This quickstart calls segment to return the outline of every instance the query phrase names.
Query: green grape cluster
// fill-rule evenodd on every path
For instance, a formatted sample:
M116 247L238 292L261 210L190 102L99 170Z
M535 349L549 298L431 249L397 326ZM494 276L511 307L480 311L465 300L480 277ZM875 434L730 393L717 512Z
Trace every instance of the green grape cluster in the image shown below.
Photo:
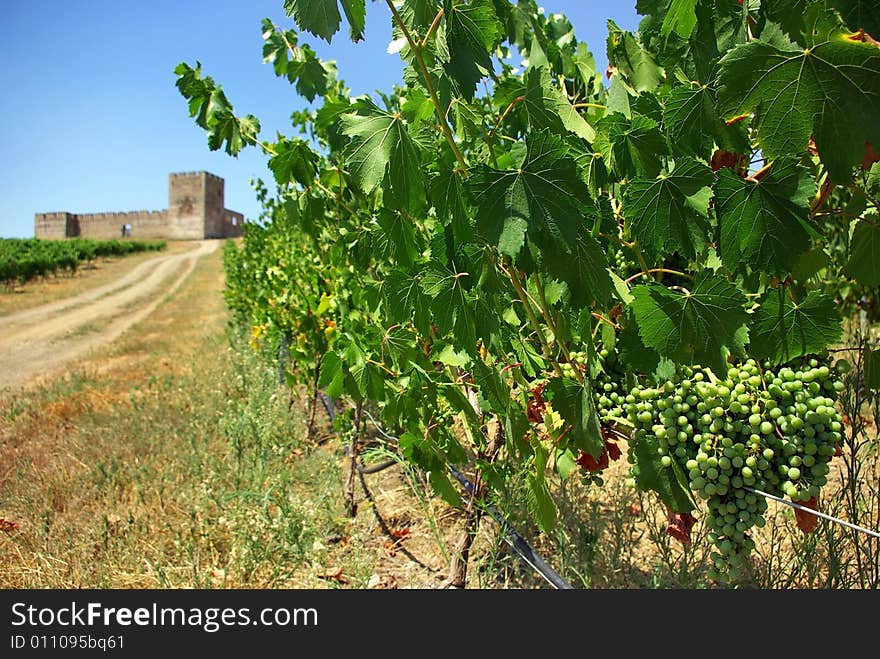
M615 273L622 278L626 278L628 276L639 272L640 268L632 259L632 253L622 247L610 249L608 254L609 260L609 264Z
M714 546L712 578L736 580L745 574L754 544L748 532L754 526L764 526L767 500L745 488L753 488L802 502L813 500L827 482L828 466L841 439L841 418L835 407L835 399L843 384L835 380L830 368L813 359L800 368L783 367L772 373L767 366L763 372L753 360L729 369L724 380L717 377L710 369L698 366L682 368L676 382L668 381L658 387L637 386L627 395L623 406L629 422L635 427L635 441L652 434L658 440L661 466L680 465L693 491L707 503L708 541ZM634 464L631 472L638 476L638 465Z
M618 360L616 352L601 348L596 354L599 371L594 377L592 383L597 410L601 421L605 424L614 424L617 420L626 418L624 407L626 397L625 390L625 375ZM571 362L559 363L564 376L573 379L575 369L585 370L588 363L588 353L584 351L569 351Z

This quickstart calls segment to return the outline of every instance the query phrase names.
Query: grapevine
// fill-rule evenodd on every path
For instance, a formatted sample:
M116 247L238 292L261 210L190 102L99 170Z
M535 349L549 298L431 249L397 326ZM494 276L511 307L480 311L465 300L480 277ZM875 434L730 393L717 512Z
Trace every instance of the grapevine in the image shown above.
M634 487L655 492L670 511L670 533L687 542L695 514L703 514L714 550L712 577L735 583L747 578L752 529L765 522L766 503L756 489L818 507L841 432L835 364L828 350L841 340L843 319L874 304L880 279L880 162L880 50L873 16L846 11L843 3L809 0L797 11L783 12L774 4L727 0L638 3L645 16L636 34L609 23L607 73L597 72L593 56L564 15L545 15L532 0L388 0L369 9L388 12L405 66L403 83L386 94L353 98L333 63L322 61L305 41L310 35L333 43L345 16L353 41L366 40L363 1L288 0L284 5L292 25L262 24L263 58L312 105L292 115L299 137L261 138L257 117L237 114L222 88L197 65L179 64L177 86L213 149L259 148L266 154L276 187L256 184L265 211L259 221L246 223L242 245L226 248L227 300L239 324L251 330L254 341L290 346L287 383L370 406L399 438L402 457L426 472L435 491L452 505L466 507L472 535L475 504L462 498L445 473L447 464L474 471L477 495L497 499L524 470L529 510L539 530L550 532L556 523L555 487L576 474L584 485L602 485L604 470L626 451Z

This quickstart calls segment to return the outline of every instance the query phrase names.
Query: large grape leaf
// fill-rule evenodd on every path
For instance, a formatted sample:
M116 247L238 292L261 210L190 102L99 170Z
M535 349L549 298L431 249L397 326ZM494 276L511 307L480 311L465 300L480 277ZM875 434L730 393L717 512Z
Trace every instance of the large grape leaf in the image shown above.
M768 358L779 364L804 355L822 352L831 344L838 340L842 333L841 316L834 299L812 290L805 298L796 301L790 295L791 289L781 286L776 289L768 291L761 299L759 308L754 312L749 327L749 354L758 359Z
M387 208L381 208L377 214L372 244L380 254L390 262L405 267L411 266L419 254L419 245L414 223L407 217L400 213L395 212Z
M368 99L361 99L358 104L358 113L347 113L340 117L343 133L352 139L344 152L350 175L357 186L369 195L382 183L394 202L401 208L416 208L423 202L425 193L425 181L418 149L400 115L383 111Z
M552 407L572 427L567 436L569 444L598 458L604 449L604 441L592 391L589 379L582 385L573 380L558 378L550 379L547 389L552 393Z
M654 177L658 175L662 167L661 157L668 152L668 147L656 121L642 115L634 114L630 120L621 113L612 113L597 122L598 135L593 149L602 153L609 168L621 179L630 179L638 177Z
M499 170L483 165L474 168L468 182L472 198L478 205L477 221L482 233L505 254L516 258L524 244L526 232L547 237L561 244L563 251L570 251L574 248L583 211L589 199L587 188L579 177L574 161L567 154L565 144L558 138L546 132L530 134L526 141L526 153L521 166L515 169Z
M771 2L761 2L760 10L770 20L779 24L792 41L799 43L803 41L803 34L805 30L805 17L808 7L814 0L775 0Z
M278 142L273 145L273 154L268 163L269 167L272 171L279 186L284 186L296 180L306 188L314 183L317 170L318 155L311 150L307 143L299 139L292 140L281 137Z
M697 23L696 7L700 0L671 0L668 9L661 26L661 33L664 38L668 37L673 30L681 36L686 39L690 36Z
M635 179L625 188L623 212L628 224L630 234L640 245L647 256L654 258L677 251L690 258L694 258L698 250L709 241L708 207L711 194L712 172L707 166L694 160L684 158L679 160L671 173L654 179Z
M663 71L657 64L652 57L638 42L633 34L623 30L612 21L607 20L608 34L606 45L608 61L621 74L628 84L638 92L655 90L663 78Z
M474 305L463 285L463 280L471 275L467 273L456 272L437 262L431 262L426 268L421 277L421 286L426 295L431 298L430 306L438 335L442 337L452 332L455 346L474 356L477 348L476 325L474 314Z
M880 145L880 49L843 32L833 31L816 40L810 47L801 48L787 39L772 24L768 24L761 39L737 46L723 57L720 64L718 99L723 117L728 120L754 111L753 127L757 129L759 144L765 156L772 160L790 154L805 152L811 136L815 138L820 158L835 181L845 183L850 180L853 166L862 162L866 142Z
M300 29L307 31L329 42L339 29L341 22L341 17L337 0L284 0L284 7L288 16L293 18ZM350 36L353 41L362 40L365 27L365 0L339 0L350 26Z
M659 354L678 363L695 363L707 365L721 372L725 364L725 348L732 349L736 344L736 333L745 323L748 317L745 309L746 297L733 283L720 276L709 273L697 274L692 290L684 292L653 283L634 287L632 293L634 300L632 307L641 337L646 347L656 349Z
M845 272L867 286L880 286L880 220L876 215L872 215L859 221L855 228L850 242L851 246L851 255L845 267Z
M760 180L742 179L725 167L719 173L715 194L716 208L721 230L720 256L728 269L735 270L742 264L748 264L754 269L774 275L785 275L795 267L800 257L810 244L808 231L804 224L808 218L810 200L815 190L815 183L804 168L793 160L777 161Z
M549 70L544 66L528 71L523 102L528 112L530 125L534 129L548 129L563 137L569 131L591 142L595 139L596 132L579 113L560 90L552 84Z
M678 150L708 159L713 142L725 150L740 153L749 153L749 144L744 130L738 125L726 126L717 111L715 91L709 86L692 84L675 86L665 101L663 119L671 141Z
M602 246L591 234L591 227L584 224L579 228L576 242L572 254L546 254L545 265L550 274L568 285L570 296L570 304L575 308L589 307L595 302L604 307L613 297L614 285L608 273L608 259Z
M463 244L469 242L472 238L473 234L465 198L465 189L461 175L451 170L441 172L432 179L430 188L431 198L436 210L437 216L444 225L451 224L457 240Z
M493 71L491 55L495 45L502 31L502 26L497 17L492 0L472 0L468 3L446 0L444 6L446 25L446 43L450 57L447 70L459 85L462 95L468 100L473 100L478 81Z
M430 335L431 320L429 300L422 291L420 278L411 276L411 274L401 269L395 268L388 273L385 280L385 292L389 315L393 319L399 323L408 323L411 319L415 327L424 335Z

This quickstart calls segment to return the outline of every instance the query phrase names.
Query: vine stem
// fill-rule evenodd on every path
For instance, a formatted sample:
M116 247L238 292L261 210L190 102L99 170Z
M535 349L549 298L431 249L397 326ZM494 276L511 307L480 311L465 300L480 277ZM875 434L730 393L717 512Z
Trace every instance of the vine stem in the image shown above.
M462 174L467 175L468 165L461 151L456 143L450 127L447 121L422 54L423 46L416 42L397 9L391 0L385 0L392 13L395 21L403 33L414 56L440 123L441 130L447 142L450 146L461 168ZM440 14L435 19L435 23L439 22Z
M499 119L495 126L489 134L489 138L494 138L498 130L508 115L517 104L525 100L525 96L521 95L513 100L507 107L502 114Z
M426 47L431 38L436 31L439 25L440 21L444 14L445 9L440 8L431 25L426 35L419 46L422 48Z
M552 352L528 296L514 265L510 269L506 269L501 266L502 271L507 275L517 295L524 307L530 323L536 333L544 351L545 355L553 367L555 373L561 378L565 377L557 360L553 358Z
M547 302L542 283L536 274L534 277L539 299L539 308L543 316L545 321L552 331L557 344L567 362L572 363L570 353L568 349L558 337L558 326L550 311L550 306ZM581 385L583 383L583 375L579 368L574 368L575 377Z
M684 277L689 279L693 278L689 275L679 271L663 268L652 268L633 275L625 280L625 283L630 283L636 279L654 273L662 273L671 274Z

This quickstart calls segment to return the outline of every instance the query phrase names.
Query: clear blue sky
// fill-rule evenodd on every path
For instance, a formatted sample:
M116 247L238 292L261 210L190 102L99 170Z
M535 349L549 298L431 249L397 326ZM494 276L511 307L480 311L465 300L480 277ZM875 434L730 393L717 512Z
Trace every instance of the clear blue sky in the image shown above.
M249 182L255 176L272 181L263 156L253 147L234 158L208 150L206 136L188 116L185 102L176 89L173 68L181 61L201 61L204 71L223 86L238 114L254 113L261 120L264 137L273 137L277 130L290 135L289 113L305 104L286 81L276 79L270 65L262 63L260 21L265 17L293 26L284 15L282 0L77 0L9 0L4 3L0 37L0 237L33 237L33 213L53 211L88 212L166 209L169 172L207 170L226 179L226 206L254 219L260 211ZM390 37L389 11L384 3L368 2L366 40L355 45L341 32L331 45L309 35L304 36L323 59L337 60L340 74L355 95L389 88L400 80L402 65L398 56L385 53ZM560 12L570 16L579 39L586 41L604 71L606 19L613 18L622 28L635 30L638 24L634 1L547 0L541 4L547 13Z

